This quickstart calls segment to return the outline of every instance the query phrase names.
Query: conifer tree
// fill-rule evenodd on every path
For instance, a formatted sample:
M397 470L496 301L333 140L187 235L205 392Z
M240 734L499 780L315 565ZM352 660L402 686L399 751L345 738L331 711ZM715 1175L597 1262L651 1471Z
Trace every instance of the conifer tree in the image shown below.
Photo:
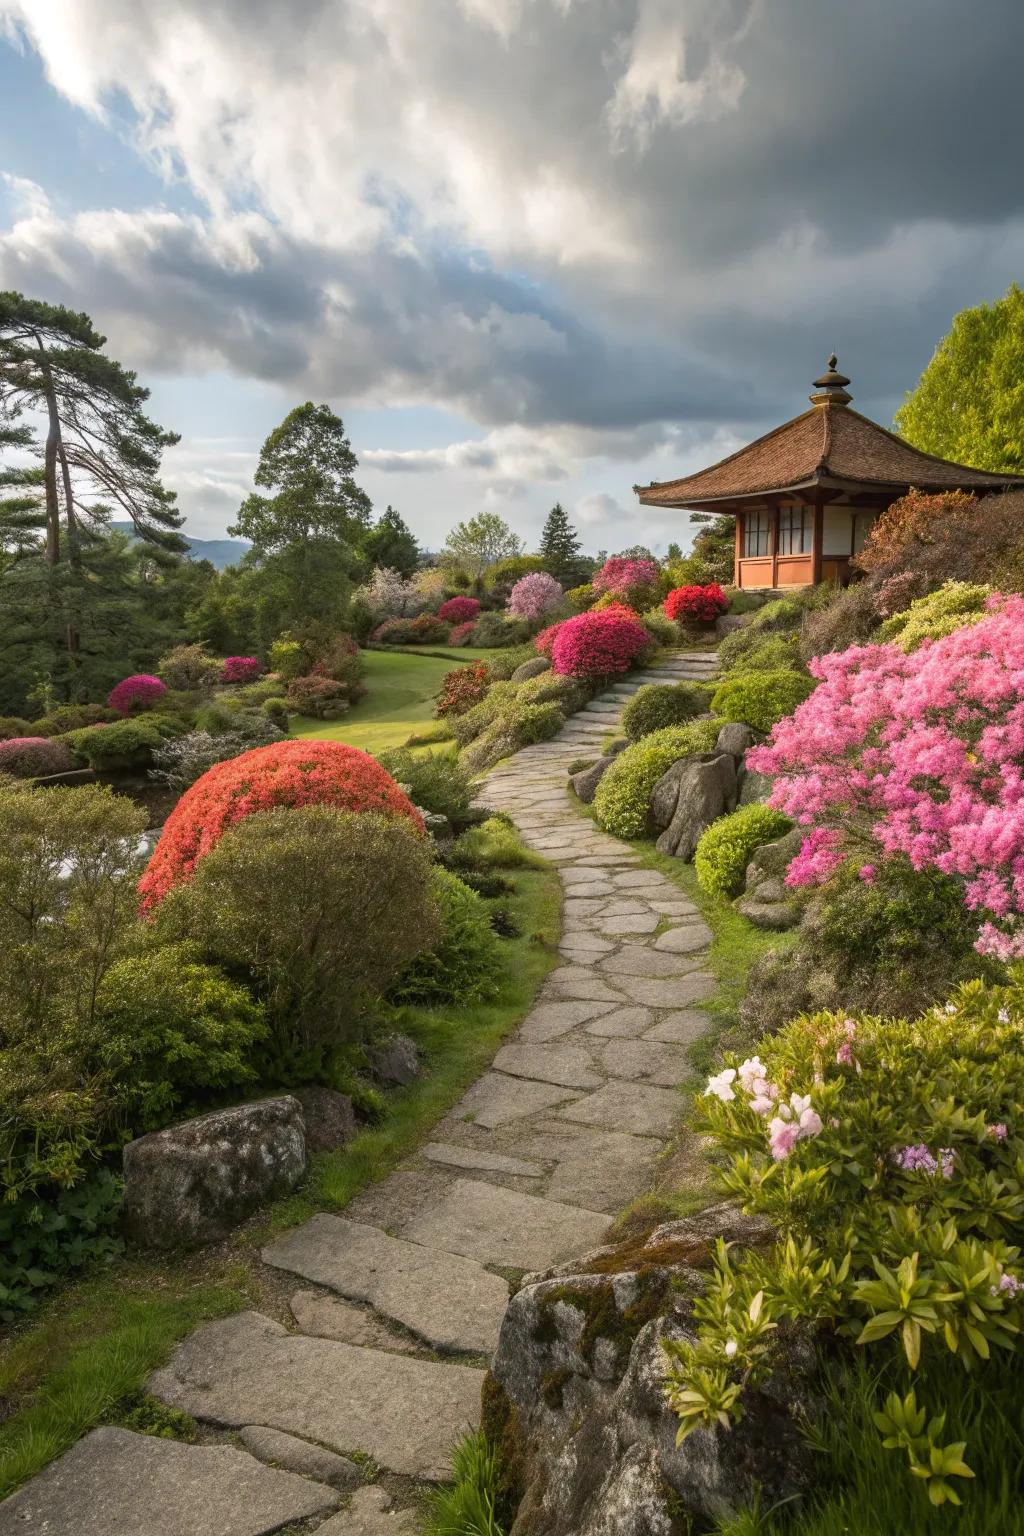
M549 512L542 532L539 553L546 571L565 586L571 585L580 579L581 549L576 530L559 502Z

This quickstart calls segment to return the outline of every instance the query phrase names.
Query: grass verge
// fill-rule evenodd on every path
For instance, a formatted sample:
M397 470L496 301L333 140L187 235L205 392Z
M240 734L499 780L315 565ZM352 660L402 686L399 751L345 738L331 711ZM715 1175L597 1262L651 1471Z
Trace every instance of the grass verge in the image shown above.
M108 1268L87 1274L52 1297L32 1320L0 1343L0 1499L6 1496L98 1423L118 1421L139 1395L150 1372L166 1361L178 1340L203 1322L260 1303L266 1279L258 1249L270 1235L323 1209L340 1210L363 1188L386 1175L417 1146L489 1061L500 1041L524 1016L545 975L556 962L561 890L553 869L511 870L516 890L499 898L522 934L503 943L504 968L499 993L489 1002L470 1008L402 1009L394 1023L417 1039L425 1055L425 1070L413 1085L390 1096L381 1122L336 1151L313 1159L305 1186L295 1195L274 1205L218 1248L179 1259L129 1257Z

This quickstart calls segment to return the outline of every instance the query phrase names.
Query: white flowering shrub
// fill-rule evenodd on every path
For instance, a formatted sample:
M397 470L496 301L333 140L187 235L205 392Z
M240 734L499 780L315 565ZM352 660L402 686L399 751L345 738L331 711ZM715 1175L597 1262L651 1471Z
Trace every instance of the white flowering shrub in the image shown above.
M373 615L383 617L407 617L418 613L426 604L413 580L406 581L398 572L390 568L376 567L367 582L355 590L352 601L362 603Z
M1005 987L966 982L947 1004L909 1022L824 1014L798 1018L761 1044L759 1055L730 1063L706 1085L701 1126L727 1154L721 1180L746 1210L767 1216L776 1235L771 1246L732 1257L721 1244L709 1290L695 1302L698 1343L670 1345L669 1401L680 1420L680 1438L699 1426L727 1426L742 1417L744 1390L771 1374L779 1326L809 1321L832 1335L834 1346L866 1351L899 1382L874 1415L885 1446L902 1451L934 1504L959 1503L964 1480L973 1476L961 1442L944 1444L942 1404L921 1403L919 1372L937 1352L949 1352L983 1381L1019 1344L1024 1316L1024 1136L1024 970L1018 967Z

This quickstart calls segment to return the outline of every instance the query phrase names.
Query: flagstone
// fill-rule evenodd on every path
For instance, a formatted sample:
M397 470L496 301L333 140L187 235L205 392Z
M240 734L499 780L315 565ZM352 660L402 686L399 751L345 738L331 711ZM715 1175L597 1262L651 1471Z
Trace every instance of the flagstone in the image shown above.
M610 1224L606 1214L467 1179L456 1181L442 1200L429 1206L405 1226L403 1235L414 1241L472 1258L481 1263L528 1270L539 1269L600 1244Z

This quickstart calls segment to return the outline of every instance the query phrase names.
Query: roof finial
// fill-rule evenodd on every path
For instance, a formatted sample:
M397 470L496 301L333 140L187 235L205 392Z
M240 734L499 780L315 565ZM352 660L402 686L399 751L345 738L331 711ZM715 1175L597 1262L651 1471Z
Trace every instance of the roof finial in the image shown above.
M838 361L837 356L834 352L829 356L827 372L814 381L815 392L809 397L813 405L847 405L852 398L845 387L851 382L846 376L838 372Z

